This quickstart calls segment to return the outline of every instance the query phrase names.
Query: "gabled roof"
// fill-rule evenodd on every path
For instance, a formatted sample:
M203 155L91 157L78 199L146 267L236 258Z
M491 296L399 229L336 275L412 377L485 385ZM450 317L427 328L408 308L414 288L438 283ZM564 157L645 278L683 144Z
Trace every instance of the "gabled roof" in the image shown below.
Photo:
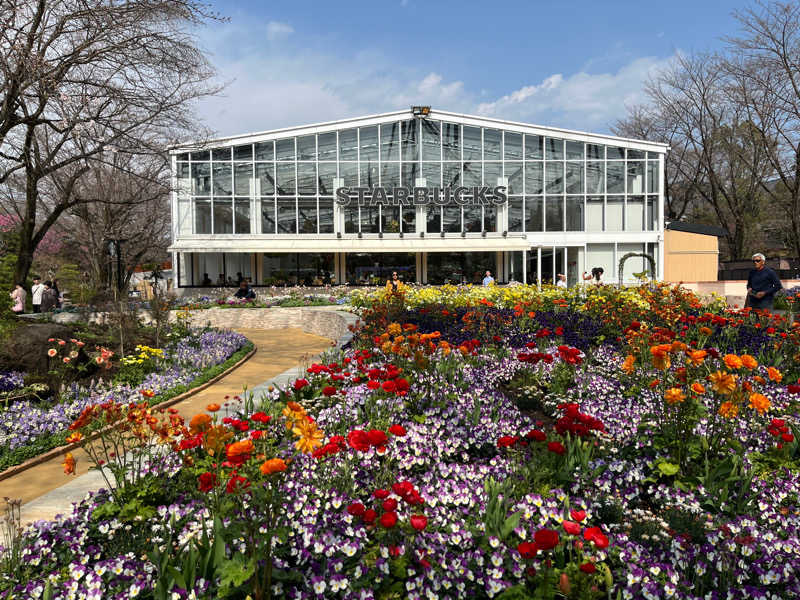
M300 126L201 140L170 146L169 150L171 154L205 148L230 146L295 136L306 135L392 122L403 119L414 118L410 109ZM518 122L488 117L469 115L432 109L427 118L433 120L440 120L467 125L495 127L509 131L542 135L571 140L618 146L654 152L667 153L668 145L663 143L632 139Z

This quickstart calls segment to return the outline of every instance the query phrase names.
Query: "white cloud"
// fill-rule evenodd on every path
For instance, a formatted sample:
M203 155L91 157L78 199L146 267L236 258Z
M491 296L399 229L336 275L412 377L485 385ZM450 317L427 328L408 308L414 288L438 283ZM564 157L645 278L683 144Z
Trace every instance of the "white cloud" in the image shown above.
M276 21L270 21L267 25L266 32L268 41L274 41L279 40L287 37L294 32L294 28L289 24Z

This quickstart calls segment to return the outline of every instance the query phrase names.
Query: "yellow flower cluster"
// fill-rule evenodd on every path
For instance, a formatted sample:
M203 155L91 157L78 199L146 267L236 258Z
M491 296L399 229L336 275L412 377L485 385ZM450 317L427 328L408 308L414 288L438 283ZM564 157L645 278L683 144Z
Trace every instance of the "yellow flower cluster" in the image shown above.
M123 365L140 365L153 358L157 358L159 359L164 357L164 350L143 345L137 345L135 350L138 354L126 356L120 360Z
M295 442L295 447L301 452L306 453L310 453L322 445L323 433L309 416L301 405L293 401L289 401L282 412L283 415L286 419L286 427L292 431L299 439Z

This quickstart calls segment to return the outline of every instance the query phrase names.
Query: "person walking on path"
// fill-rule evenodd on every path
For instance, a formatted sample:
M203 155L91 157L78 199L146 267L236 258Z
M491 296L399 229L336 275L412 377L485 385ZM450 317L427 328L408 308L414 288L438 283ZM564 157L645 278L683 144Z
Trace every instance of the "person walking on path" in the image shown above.
M776 273L771 269L765 265L765 257L762 253L757 253L752 256L754 267L749 273L747 283L747 296L745 305L755 309L773 309L775 293L782 289L781 283Z
M42 293L44 292L45 286L41 282L39 276L34 276L33 279L34 283L31 290L32 294L32 298L33 312L37 313L41 312Z
M41 313L53 311L57 305L57 296L55 291L52 286L52 282L48 280L44 284L44 289L42 292L40 309Z
M14 303L12 307L12 311L17 314L20 314L24 312L25 304L27 293L26 291L21 283L17 283L14 290L9 293Z
M487 287L494 283L495 281L491 274L491 272L487 270L485 273L485 276L482 282L483 286Z

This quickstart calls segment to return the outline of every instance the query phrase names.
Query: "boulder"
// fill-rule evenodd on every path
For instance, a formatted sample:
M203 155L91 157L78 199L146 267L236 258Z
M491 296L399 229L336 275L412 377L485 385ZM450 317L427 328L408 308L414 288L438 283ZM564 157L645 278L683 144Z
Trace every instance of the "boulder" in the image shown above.
M67 325L77 323L82 320L80 313L66 312L61 312L59 313L55 313L50 317L54 323Z
M54 338L69 339L72 335L71 329L63 324L55 323L34 323L25 325L21 325L15 330L12 343L7 344L4 353L9 361L16 365L16 369L28 372L46 373L48 369L48 363L47 350L54 345L47 339Z

